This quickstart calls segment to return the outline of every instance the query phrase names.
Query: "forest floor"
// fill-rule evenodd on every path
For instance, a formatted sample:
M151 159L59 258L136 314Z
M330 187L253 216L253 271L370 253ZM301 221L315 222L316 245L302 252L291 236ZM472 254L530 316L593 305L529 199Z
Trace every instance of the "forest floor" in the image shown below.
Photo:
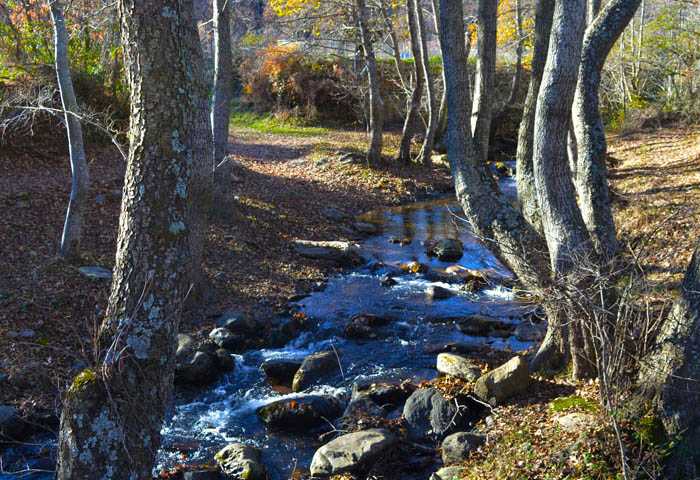
M400 165L388 159L370 168L362 162L342 162L340 152L357 152L364 146L364 132L327 130L269 133L237 127L232 132L230 152L236 162L232 188L236 207L226 216L218 217L210 227L206 266L212 285L212 305L205 311L189 312L182 331L204 330L223 309L282 309L293 295L308 292L336 269L295 255L289 243L293 239L331 240L352 239L351 218L368 210L414 201L429 194L450 192L449 172L442 166ZM106 305L109 281L89 279L79 273L78 266L95 265L112 268L124 166L117 153L108 148L89 152L93 199L86 217L82 261L70 264L56 257L69 186L66 152L47 148L38 159L34 153L0 161L0 255L0 404L17 404L24 410L59 407L60 393L73 372L92 362L93 334ZM610 137L610 173L616 219L625 246L639 253L640 263L655 286L658 300L670 299L678 285L700 232L700 128L678 128L634 133ZM578 435L555 428L552 420L563 412L552 408L550 390L590 400L595 398L595 387L558 380L541 380L545 394L495 409L496 427L503 440L488 450L480 450L469 465L474 478L548 478L547 469L561 461L573 473L592 459L600 441L565 458L561 453ZM603 415L589 410L590 402L575 400L571 411ZM329 219L327 213L330 206L347 214L348 222ZM398 136L389 134L387 151L395 150ZM543 447L556 461L541 462Z

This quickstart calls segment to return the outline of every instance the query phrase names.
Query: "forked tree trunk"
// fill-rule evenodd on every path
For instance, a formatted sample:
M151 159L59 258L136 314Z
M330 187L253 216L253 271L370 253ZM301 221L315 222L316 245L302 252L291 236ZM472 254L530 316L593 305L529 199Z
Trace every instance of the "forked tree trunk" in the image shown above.
M405 118L400 142L399 155L399 160L405 163L411 162L411 145L416 129L418 122L424 83L419 60L421 55L415 11L412 7L414 0L406 0L407 21L409 29L411 50L414 58L413 64L414 68L413 72L415 81L411 94L408 100L407 113Z
M55 66L60 94L63 108L68 140L71 170L71 192L62 235L60 249L60 255L65 258L72 258L80 255L80 246L84 216L87 204L90 184L89 172L84 148L82 127L78 115L78 106L72 82L68 54L68 36L60 0L49 0L51 15L54 31Z
M653 349L642 361L639 376L639 383L647 397L653 400L669 438L676 444L671 454L666 460L666 472L663 478L676 479L690 479L700 477L700 451L697 447L700 441L700 390L698 386L700 379L700 283L700 244L698 244L684 278L681 288L681 296L676 302L662 325Z
M130 144L120 222L114 278L105 319L98 333L97 366L79 373L66 393L61 421L57 478L61 480L96 478L126 480L151 478L155 456L160 444L160 434L166 406L171 402L176 339L182 306L190 288L188 266L190 250L188 205L191 201L190 180L194 173L194 111L198 108L199 94L194 92L190 53L191 37L196 36L191 0L120 0L119 5L131 98Z
M412 0L414 10L420 48L420 62L421 70L426 88L428 121L424 140L419 157L421 163L428 166L431 162L431 157L435 141L435 138L439 120L438 116L439 112L438 109L433 76L430 67L430 63L429 54L427 46L427 36L422 6L420 0Z
M227 154L229 134L229 124L231 111L233 71L233 65L230 28L230 13L232 0L213 0L214 62L214 71L213 94L211 110L211 118L213 141L213 161L212 170L214 181L214 204L227 204L227 190L229 186L227 180L230 180L230 167L225 160Z
M567 289L569 284L586 286L587 278L582 272L597 265L590 238L576 201L575 191L568 160L567 144L572 103L575 90L581 50L581 41L585 26L586 0L556 0L548 56L541 85L535 118L533 152L533 166L538 200L542 214L542 222L555 278ZM589 336L584 331L581 318L574 318L568 330L575 378L591 377L595 372L595 365L591 360L592 347Z
M606 259L613 259L618 249L615 224L611 209L606 164L607 146L604 127L599 108L599 90L602 70L609 52L632 18L642 0L611 0L597 16L586 32L583 44L577 87L573 107L573 127L576 134L578 151L577 160L578 164L576 180L580 208L585 222L599 254Z
M472 133L482 160L486 161L489 149L489 143L493 110L493 98L495 82L497 18L498 0L478 0L478 37L477 41L478 51L471 122Z
M533 136L537 101L548 50L555 0L537 0L535 17L534 46L530 81L519 130L516 160L516 182L519 202L524 216L538 231L542 231L541 218L535 185L532 158Z
M380 81L371 33L368 28L368 14L365 0L355 0L355 4L357 13L357 19L364 56L366 64L369 89L369 113L370 143L367 155L367 161L370 163L375 163L381 160L383 141L384 107L380 87Z

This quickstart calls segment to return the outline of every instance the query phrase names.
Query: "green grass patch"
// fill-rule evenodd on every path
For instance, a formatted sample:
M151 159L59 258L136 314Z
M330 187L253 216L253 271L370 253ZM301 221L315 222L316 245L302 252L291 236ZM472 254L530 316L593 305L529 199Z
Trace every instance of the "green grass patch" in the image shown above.
M550 409L554 412L563 412L571 410L594 412L598 411L598 404L591 400L578 396L568 396L566 397L560 397L553 400L550 404Z
M283 120L276 118L271 115L261 115L250 112L234 112L231 117L231 123L234 127L251 129L263 133L305 137L320 136L328 133L328 128L308 126L299 121L291 119Z

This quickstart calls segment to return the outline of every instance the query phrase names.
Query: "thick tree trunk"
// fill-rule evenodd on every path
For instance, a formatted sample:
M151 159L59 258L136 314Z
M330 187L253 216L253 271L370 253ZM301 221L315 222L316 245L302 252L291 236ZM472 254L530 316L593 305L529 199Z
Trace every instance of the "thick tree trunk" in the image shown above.
M420 59L420 64L426 88L427 99L428 121L424 139L419 158L421 163L428 165L431 163L431 157L434 145L439 118L438 117L439 112L438 109L433 76L430 67L430 63L429 54L427 46L427 36L422 6L420 0L412 0L418 33L418 38L421 52Z
M516 59L515 70L511 85L509 96L505 104L506 108L512 105L516 102L517 96L521 81L522 75L522 59L524 47L525 37L523 33L522 22L522 9L521 0L515 0L515 17L517 41L516 52Z
M571 284L583 289L587 283L587 277L582 272L597 265L590 238L577 204L575 191L568 160L567 144L571 111L581 53L581 41L585 26L585 0L556 0L549 49L536 110L533 149L533 167L544 232L550 256L552 272L565 289ZM579 378L591 376L595 371L595 365L590 359L591 352L590 337L584 331L581 318L576 318L569 326L569 338L575 377Z
M700 243L696 248L681 287L681 294L663 324L657 337L654 349L642 360L639 377L639 383L647 397L653 399L669 437L676 445L670 457L666 459L666 471L663 478L676 479L690 479L700 477L700 451L697 447L700 441L700 389L698 385L700 378Z
M536 193L532 160L533 136L537 101L548 50L555 0L537 0L535 19L535 38L530 81L519 130L516 166L516 181L519 201L524 216L538 231L542 231L541 216Z
M380 81L371 33L368 28L368 14L365 0L356 0L355 4L357 12L357 19L364 56L366 64L369 89L369 112L370 144L366 159L370 163L375 163L381 160L383 140L384 107L380 89Z
M599 108L599 90L603 66L610 51L639 7L641 0L611 0L588 28L584 37L577 87L573 107L573 127L576 135L578 151L577 160L577 190L579 197L579 205L585 222L598 252L603 258L612 259L618 250L615 224L611 209L606 164L607 147L604 127Z
M160 443L160 432L166 406L171 400L176 339L182 306L190 288L188 266L190 248L188 206L191 201L190 180L194 174L195 130L192 112L198 108L200 96L193 86L190 52L188 47L195 32L191 0L120 0L119 4L131 97L130 145L120 223L114 279L105 319L98 334L97 365L77 376L65 396L59 440L58 480L109 478L114 480L151 479L154 458Z
M493 113L493 96L495 85L497 14L498 0L478 0L478 54L476 68L476 76L472 106L471 128L475 143L483 161L486 161L488 155L491 124Z
M227 154L229 134L229 123L231 111L233 68L230 27L230 18L231 0L213 0L214 59L214 71L213 94L211 110L211 118L213 141L213 163L212 167L214 178L214 205L227 205L227 191L229 187L227 180L230 180L230 165L226 164L225 159Z
M68 54L68 36L60 0L50 0L49 2L54 32L55 66L60 94L63 108L68 140L71 170L71 189L69 203L65 219L60 248L60 254L65 258L72 258L80 255L80 246L84 214L88 200L90 181L88 167L84 148L82 127L78 115L78 106L72 82Z
M415 81L411 95L408 100L407 113L405 118L400 142L399 155L399 160L408 164L411 160L411 145L418 121L419 117L424 82L420 67L419 59L421 55L415 11L412 7L414 0L406 0L407 21L409 29L411 50L414 58L414 75Z

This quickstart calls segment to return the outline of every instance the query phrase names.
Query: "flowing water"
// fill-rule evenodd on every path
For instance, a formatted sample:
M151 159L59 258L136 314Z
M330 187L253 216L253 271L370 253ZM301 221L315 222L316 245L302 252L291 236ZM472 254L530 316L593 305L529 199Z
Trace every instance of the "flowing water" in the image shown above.
M506 278L511 275L498 261L469 231L456 204L448 200L436 200L367 214L363 220L377 224L382 232L360 243L367 262L365 266L331 278L324 289L300 300L296 307L316 322L313 327L283 348L256 350L235 356L236 369L215 385L197 394L179 398L174 408L172 419L164 428L163 445L159 458L160 466L170 466L184 461L194 463L210 462L215 451L230 442L244 442L260 447L272 480L288 479L295 466L308 467L312 456L319 443L316 437L268 432L256 416L256 408L285 397L267 384L260 367L268 359L302 359L308 354L332 348L338 353L342 374L322 385L311 389L306 394L329 393L340 396L347 396L353 384L385 380L428 379L436 377L434 345L454 342L477 345L489 344L493 348L520 350L531 346L511 338L472 337L461 333L450 319L477 313L497 317L505 322L516 323L532 307L517 302L507 287L496 285L475 294L461 291L458 284L431 281L425 274L404 273L396 268L401 263L416 261L429 266L434 272L456 264L472 269L491 269ZM379 339L358 341L345 339L342 334L347 321L355 314L373 314L394 319L389 325L381 328ZM446 263L426 255L425 241L459 237L464 246L464 255L458 262ZM431 300L425 293L430 285L438 285L452 291L455 295L445 300ZM0 474L0 479L19 478L43 479L52 477L45 474L26 476ZM387 273L393 274L397 283L392 287L383 286L379 280ZM502 188L513 190L512 182L502 183Z

